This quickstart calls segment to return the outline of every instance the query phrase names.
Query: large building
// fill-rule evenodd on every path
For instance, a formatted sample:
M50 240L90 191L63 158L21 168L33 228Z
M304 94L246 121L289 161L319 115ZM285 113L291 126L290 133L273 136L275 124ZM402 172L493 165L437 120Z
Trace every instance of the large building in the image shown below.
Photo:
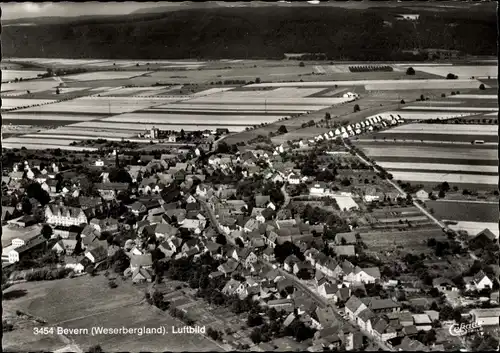
M46 219L46 223L56 226L58 225L65 226L69 226L73 225L77 226L81 224L86 224L88 221L87 217L82 209L73 207L61 206L51 204L46 206L45 213Z

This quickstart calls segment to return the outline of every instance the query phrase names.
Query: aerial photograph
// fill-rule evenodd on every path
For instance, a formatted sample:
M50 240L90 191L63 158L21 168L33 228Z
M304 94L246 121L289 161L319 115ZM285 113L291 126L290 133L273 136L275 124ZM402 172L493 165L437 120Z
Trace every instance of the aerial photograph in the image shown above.
M465 352L498 351L500 339L498 101L498 5L496 1L314 1L98 2L13 2L1 4L2 290L2 352L355 352L374 351Z

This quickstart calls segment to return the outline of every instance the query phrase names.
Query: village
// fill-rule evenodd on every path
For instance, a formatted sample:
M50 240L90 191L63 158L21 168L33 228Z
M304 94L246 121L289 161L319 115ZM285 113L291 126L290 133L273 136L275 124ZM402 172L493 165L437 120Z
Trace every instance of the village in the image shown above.
M261 149L259 144L229 145L223 139L201 134L193 143L161 151L118 148L102 148L96 152L41 151L34 156L23 150L11 152L3 166L2 185L2 289L4 294L18 283L101 276L107 277L110 290L120 291L120 281L130 282L144 291L147 302L190 325L206 325L208 337L229 350L271 351L378 350L398 351L489 350L498 346L499 322L498 241L489 228L472 237L440 227L424 204L433 195L417 185L395 185L386 171L365 164L359 152L334 132L309 141ZM481 335L453 335L453 326L474 323L481 327ZM15 323L4 322L4 327L15 328Z

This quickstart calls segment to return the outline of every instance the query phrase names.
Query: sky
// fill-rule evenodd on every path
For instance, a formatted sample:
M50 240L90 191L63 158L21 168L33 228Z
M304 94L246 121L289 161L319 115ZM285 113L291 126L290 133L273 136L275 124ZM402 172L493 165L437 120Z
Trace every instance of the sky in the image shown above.
M116 2L112 3L89 2L73 3L68 2L54 3L50 2L38 3L31 2L15 3L6 3L1 5L3 20L9 20L23 18L27 18L51 16L70 16L68 17L83 15L117 15L128 14L139 9L163 6L167 6L169 3L161 2L136 2L128 1L120 3ZM180 3L172 2L171 5L176 6Z

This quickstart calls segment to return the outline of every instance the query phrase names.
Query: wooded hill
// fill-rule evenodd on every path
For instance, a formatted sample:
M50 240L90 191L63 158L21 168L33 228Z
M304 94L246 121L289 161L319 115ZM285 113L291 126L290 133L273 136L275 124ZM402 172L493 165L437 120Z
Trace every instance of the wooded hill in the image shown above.
M253 59L282 59L284 53L325 53L330 60L397 60L412 59L403 55L401 51L422 48L454 49L473 55L497 55L497 31L496 16L495 12L473 11L467 9L442 11L418 11L420 18L418 22L398 21L391 17L394 13L404 13L403 9L372 9L358 10L322 7L287 8L277 7L272 9L266 8L227 8L180 10L165 13L135 14L110 18L105 16L77 18L66 21L60 18L54 23L45 21L33 26L17 26L13 23L2 29L2 57L47 57L70 58L137 59L187 59L191 58L210 59L228 58Z

